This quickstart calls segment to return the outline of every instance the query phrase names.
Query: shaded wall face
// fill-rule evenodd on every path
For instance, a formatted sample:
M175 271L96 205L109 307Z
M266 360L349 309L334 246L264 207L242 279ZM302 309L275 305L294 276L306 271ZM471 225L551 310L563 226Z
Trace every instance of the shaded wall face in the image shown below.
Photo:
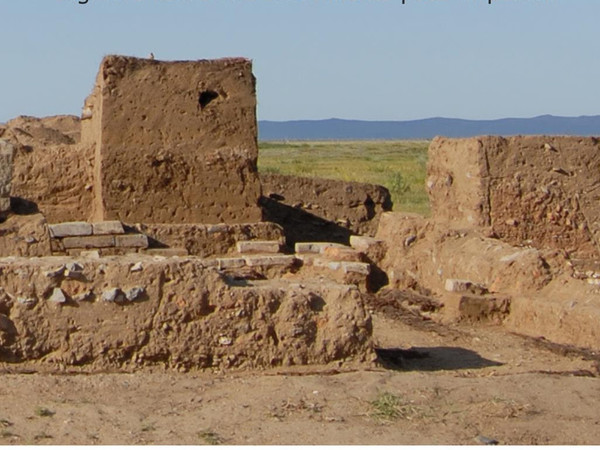
M463 227L468 223L467 214L474 212L463 209L464 198L472 198L471 204L482 204L472 227L486 227L496 236L514 245L530 245L542 248L562 249L581 257L595 257L600 255L597 245L600 239L600 146L596 138L530 136L509 138L489 137L466 139L436 139L432 144L429 165L429 189L434 219L455 227ZM477 175L461 176L460 171L469 173L475 162L482 168ZM447 187L442 181L449 178L462 180Z
M106 57L101 66L92 113L101 115L96 152L95 183L97 207L95 219L118 219L128 222L183 223L248 222L262 219L257 202L261 194L256 167L257 155L254 78L251 71L251 63L244 59L186 62L162 62L121 57Z
M10 192L12 175L13 161L13 156L14 146L7 141L0 140L0 218L10 210Z
M362 234L372 236L376 233L379 220L382 212L391 210L392 204L390 193L385 187L373 184L275 174L261 174L260 178L264 195L261 201L264 211L265 219L280 224L284 229L289 244L305 241L331 241L349 244L350 234Z

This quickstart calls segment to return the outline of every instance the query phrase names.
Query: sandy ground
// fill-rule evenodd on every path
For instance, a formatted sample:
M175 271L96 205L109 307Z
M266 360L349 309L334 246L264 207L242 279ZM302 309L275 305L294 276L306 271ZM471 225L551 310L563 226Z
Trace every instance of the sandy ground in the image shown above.
M501 444L600 444L600 384L598 380L598 360L595 356L504 333L500 328L464 325L448 327L380 311L374 314L375 338L378 346L388 350L386 367L378 366L351 371L314 367L293 371L280 370L258 373L239 372L222 374L157 372L153 373L76 375L29 373L10 373L11 367L0 376L0 444L408 444L482 444L496 441Z

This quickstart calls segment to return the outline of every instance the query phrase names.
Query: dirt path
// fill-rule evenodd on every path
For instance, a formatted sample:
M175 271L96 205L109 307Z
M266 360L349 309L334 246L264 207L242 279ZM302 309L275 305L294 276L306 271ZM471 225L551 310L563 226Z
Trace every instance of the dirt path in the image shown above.
M153 373L81 375L3 374L0 386L0 444L432 444L482 444L488 438L503 444L598 444L600 440L600 387L596 357L545 346L533 340L506 334L495 327L476 328L465 326L449 328L412 318L379 313L374 315L376 342L396 364L396 369L377 368L340 373L330 368L311 368L298 373L286 372L216 374L200 373ZM402 352L388 350L401 347Z

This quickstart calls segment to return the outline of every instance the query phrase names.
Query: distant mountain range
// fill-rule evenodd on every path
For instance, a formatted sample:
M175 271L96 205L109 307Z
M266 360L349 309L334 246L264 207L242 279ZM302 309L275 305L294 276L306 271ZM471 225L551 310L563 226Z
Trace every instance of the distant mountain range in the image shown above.
M450 137L465 137L483 135L530 135L534 134L600 136L600 115L591 116L565 117L545 115L532 118L509 118L493 120L469 120L445 118L434 118L406 121L370 121L335 119L317 120L273 121L262 120L258 122L259 132L259 140L267 141L286 140L372 140L417 139L430 139L438 135Z

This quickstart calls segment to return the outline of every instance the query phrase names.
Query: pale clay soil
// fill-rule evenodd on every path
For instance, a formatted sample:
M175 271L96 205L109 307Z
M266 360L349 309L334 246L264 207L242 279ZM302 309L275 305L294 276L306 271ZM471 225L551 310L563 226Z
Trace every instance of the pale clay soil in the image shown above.
M255 372L232 372L228 373L147 371L131 374L63 374L15 373L21 366L4 366L0 388L0 444L263 444L482 444L485 437L503 444L598 444L600 440L600 386L598 380L598 363L595 356L547 346L536 341L509 334L494 326L456 325L449 327L378 312L373 317L375 343L382 348L414 349L403 361L402 368L386 368L375 365L358 370L312 367ZM395 396L399 418L379 417L372 402L384 394Z

